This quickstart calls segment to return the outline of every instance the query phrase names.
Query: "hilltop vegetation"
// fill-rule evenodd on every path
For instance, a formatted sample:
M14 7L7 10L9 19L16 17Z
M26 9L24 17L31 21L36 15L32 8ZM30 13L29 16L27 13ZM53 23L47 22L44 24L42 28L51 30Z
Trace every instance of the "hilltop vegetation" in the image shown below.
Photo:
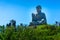
M60 27L59 27L52 25L39 25L35 28L34 26L25 27L21 26L17 26L17 28L16 28L13 26L7 27L5 28L2 26L1 25L2 29L0 33L0 40L60 40Z

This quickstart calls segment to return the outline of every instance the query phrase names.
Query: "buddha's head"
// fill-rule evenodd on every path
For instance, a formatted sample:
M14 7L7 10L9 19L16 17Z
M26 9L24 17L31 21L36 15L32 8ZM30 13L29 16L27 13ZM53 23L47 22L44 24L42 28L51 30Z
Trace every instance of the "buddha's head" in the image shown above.
M39 4L38 6L36 6L37 13L40 13L42 8L41 7Z

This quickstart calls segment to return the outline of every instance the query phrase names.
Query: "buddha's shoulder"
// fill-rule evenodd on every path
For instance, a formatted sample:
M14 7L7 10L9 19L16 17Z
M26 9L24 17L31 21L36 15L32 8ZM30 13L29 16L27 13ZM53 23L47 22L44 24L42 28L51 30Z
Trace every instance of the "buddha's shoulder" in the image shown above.
M44 15L46 14L42 12L41 14Z
M45 15L45 13L41 12L41 15ZM35 14L38 15L40 14Z

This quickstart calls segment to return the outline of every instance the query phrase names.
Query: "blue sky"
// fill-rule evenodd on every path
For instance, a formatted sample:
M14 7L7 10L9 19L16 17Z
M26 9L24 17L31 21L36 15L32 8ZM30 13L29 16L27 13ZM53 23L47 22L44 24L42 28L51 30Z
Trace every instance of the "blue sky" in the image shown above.
M25 24L29 24L29 21L30 23L32 19L31 18L32 11L34 13L36 13L36 9L34 8L38 5L41 5L42 7L42 13L43 11L46 15L47 20L48 24L54 24L56 22L54 21L59 21L60 23L60 0L0 0L0 25L4 25L8 23L10 23L8 22L12 19L16 20L17 24L24 23Z

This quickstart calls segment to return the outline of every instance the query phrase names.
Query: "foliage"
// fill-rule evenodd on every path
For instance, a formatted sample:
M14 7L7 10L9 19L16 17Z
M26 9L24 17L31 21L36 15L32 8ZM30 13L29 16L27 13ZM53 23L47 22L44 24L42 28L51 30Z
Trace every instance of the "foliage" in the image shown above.
M2 25L2 29L0 27L1 30L5 30L3 31L5 32L1 31L0 34L0 40L60 40L60 27L52 25L38 25L35 29L34 26L22 27L24 26L17 26L17 28L16 28L13 26L8 27L4 28L3 27Z

